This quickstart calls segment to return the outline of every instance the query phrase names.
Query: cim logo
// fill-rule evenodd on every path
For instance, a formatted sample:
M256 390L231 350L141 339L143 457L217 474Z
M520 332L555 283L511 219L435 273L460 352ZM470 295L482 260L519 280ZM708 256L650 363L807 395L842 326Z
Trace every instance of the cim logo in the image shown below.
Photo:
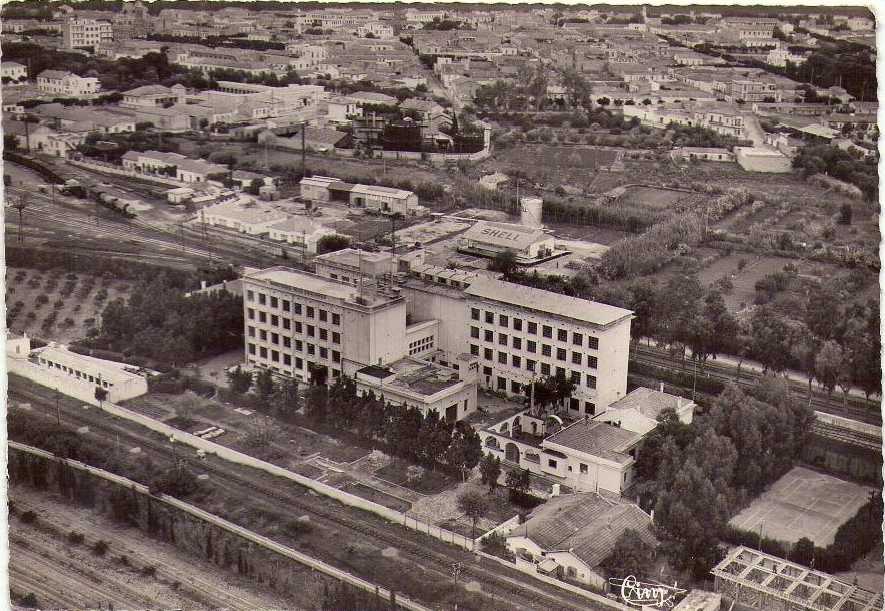
M623 601L628 604L659 609L668 609L674 607L677 601L676 599L687 591L676 586L668 586L661 584L640 582L631 575L623 579L615 578L608 579L612 589L619 592Z
M489 227L487 227L482 229L481 233L486 236L514 241L516 241L519 239L520 235L514 232L506 231Z

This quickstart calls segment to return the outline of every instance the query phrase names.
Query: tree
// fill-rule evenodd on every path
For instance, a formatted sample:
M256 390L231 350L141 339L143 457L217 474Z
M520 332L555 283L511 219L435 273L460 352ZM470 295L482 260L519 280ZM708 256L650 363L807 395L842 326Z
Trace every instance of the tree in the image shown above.
M840 208L839 223L845 225L851 225L852 221L852 207L850 203L844 203Z
M815 359L815 376L819 382L827 391L831 397L843 368L844 357L842 348L834 340L828 340L821 347Z
M228 381L231 391L235 394L240 395L246 393L251 388L253 381L253 377L251 373L242 370L242 368L239 364L234 370L227 372Z
M528 494L531 484L530 473L527 469L521 468L516 468L509 471L505 480L505 484L508 489L511 501L521 496Z
M255 392L262 401L263 403L267 404L275 390L275 384L273 374L270 369L261 369L255 378Z
M473 427L463 421L458 421L455 425L450 445L446 453L446 459L449 466L459 471L465 481L469 472L477 465L482 454L481 441Z
M329 235L326 235L320 238L317 243L317 254L324 254L344 249L348 247L350 243L350 239L346 236L339 234L333 234Z
M539 414L551 407L562 405L563 401L570 397L574 391L576 384L572 379L561 375L549 376L533 382L524 386L524 391L529 401L534 401L534 406L535 412Z
M505 278L509 277L518 269L518 265L515 251L506 248L505 250L498 252L490 262L488 268L492 271L503 273Z
M108 398L109 392L108 390L100 386L96 386L94 392L94 397L99 403L99 407L101 408L104 401Z
M457 501L458 509L471 519L472 525L472 538L475 538L475 532L476 522L481 518L485 516L489 509L489 503L485 496L476 491L467 491L458 496Z
M501 472L500 458L489 455L484 455L479 464L482 483L489 486L490 493L492 493L498 488L498 482Z
M807 567L811 567L813 563L815 551L815 545L813 541L806 537L801 537L794 545L790 557L791 560Z
M607 569L612 576L622 579L632 575L639 580L647 574L652 565L654 558L654 549L639 534L636 530L628 528L621 533L616 540L612 552L603 562L603 567Z
M301 408L301 399L297 380L289 378L283 378L276 390L275 399L276 412L285 419L289 419Z

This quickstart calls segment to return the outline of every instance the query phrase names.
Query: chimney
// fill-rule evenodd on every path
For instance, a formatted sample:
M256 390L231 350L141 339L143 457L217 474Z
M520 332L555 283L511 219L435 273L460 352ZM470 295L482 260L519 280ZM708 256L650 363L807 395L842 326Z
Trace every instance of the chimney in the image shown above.
M201 280L201 290L205 290L207 287L207 281L205 280Z
M677 397L677 411L681 410L682 406L682 397Z
M663 393L664 391L664 384L662 381L660 384L660 392Z

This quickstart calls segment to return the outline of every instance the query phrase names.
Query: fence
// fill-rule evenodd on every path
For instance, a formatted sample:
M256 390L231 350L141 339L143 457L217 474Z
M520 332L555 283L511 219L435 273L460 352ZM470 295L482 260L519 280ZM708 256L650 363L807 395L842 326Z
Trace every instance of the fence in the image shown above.
M371 593L377 593L386 600L391 598L390 591L347 572L338 569L324 562L290 548L180 500L160 493L152 497L174 508L202 521L206 522L284 557L288 558L334 578ZM124 477L69 459L57 458L51 453L9 440L9 449L28 453L66 464L75 469L87 472L96 477L104 479L129 490L133 490L142 495L150 495L147 487ZM430 611L429 609L407 598L397 595L396 602L398 606L415 611Z

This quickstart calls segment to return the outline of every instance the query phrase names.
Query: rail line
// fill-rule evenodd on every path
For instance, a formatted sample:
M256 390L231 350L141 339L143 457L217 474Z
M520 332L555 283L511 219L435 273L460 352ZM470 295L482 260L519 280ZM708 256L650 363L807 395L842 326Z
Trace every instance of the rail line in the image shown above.
M855 397L850 398L846 405L823 396L817 391L812 391L811 400L811 407L817 411L833 414L862 422L881 426L882 422L881 412L875 402L865 402L869 406L864 406L861 400ZM703 373L699 368L697 374L699 379L706 378L724 382L735 381L742 385L751 384L757 382L761 375L752 371L741 371L740 380L736 380L736 371L731 367L708 362L704 367ZM635 362L682 373L688 375L692 375L694 369L679 367L668 357L650 353L633 350L630 358ZM790 387L801 397L806 401L807 393L807 385L791 380Z
M460 563L463 569L462 578L467 581L476 580L482 586L482 593L489 598L526 609L600 609L606 608L587 599L555 588L542 587L540 583L527 582L527 576L514 569L493 565L477 566L473 554L405 530L400 533L390 532L391 524L380 518L344 506L334 501L308 495L291 482L281 483L277 478L250 469L248 474L240 474L241 468L213 464L216 459L208 457L200 465L200 470L210 475L210 479L241 498L263 501L274 507L283 507L310 515L312 520L349 540L367 543L380 549L395 548L401 558L407 558L440 579L451 579L452 565ZM103 431L140 447L161 458L166 465L173 461L168 443L156 441L153 434L136 434L128 427L110 421L96 409L80 410L65 407L61 411L64 420L87 425L94 431ZM21 388L21 384L10 382L10 397L21 396L44 407L54 415L54 402L31 390Z

